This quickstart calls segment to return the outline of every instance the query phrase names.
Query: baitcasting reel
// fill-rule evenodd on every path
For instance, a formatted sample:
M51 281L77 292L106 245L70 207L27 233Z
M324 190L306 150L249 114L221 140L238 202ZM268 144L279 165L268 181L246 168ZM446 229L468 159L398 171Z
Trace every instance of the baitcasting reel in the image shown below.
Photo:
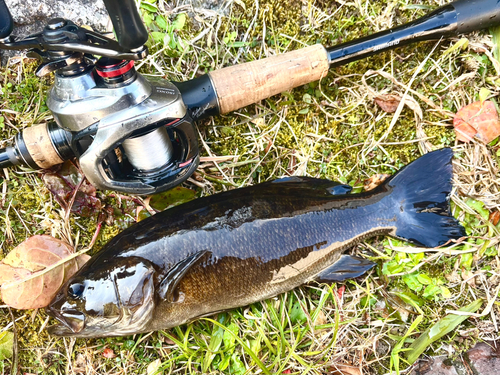
M78 158L82 170L90 182L98 188L140 194L151 194L169 189L187 179L198 166L199 160L196 136L193 125L194 121L222 113L227 113L304 84L318 80L325 76L330 68L413 42L438 39L489 27L500 24L500 6L497 0L459 0L439 8L425 16L412 22L356 40L328 48L319 44L264 59L217 70L186 82L171 83L161 79L145 78L134 69L134 61L145 58L148 50L144 45L149 37L132 0L103 0L111 17L118 42L59 18L50 20L42 32L20 40L11 36L13 22L4 0L0 0L0 49L15 50L29 49L30 55L40 57L42 62L36 73L40 76L55 72L55 82L48 94L47 104L56 122L27 128L16 136L14 145L0 150L0 169L15 165L24 165L34 169L47 168L74 157Z
M0 150L0 167L23 165L35 169L48 168L74 157L78 158L82 170L90 182L100 188L143 194L150 194L168 189L182 182L193 173L199 163L198 148L193 122L178 87L168 81L145 78L134 69L134 61L145 58L148 52L144 44L149 37L141 21L133 0L104 0L118 36L118 43L99 34L77 26L73 22L58 18L50 20L42 32L20 40L11 36L13 22L4 0L0 0L0 49L30 49L29 55L41 58L42 62L36 73L39 77L55 71L55 83L48 93L47 104L53 114L55 122L27 128L16 136L14 145ZM191 86L181 85L189 98Z

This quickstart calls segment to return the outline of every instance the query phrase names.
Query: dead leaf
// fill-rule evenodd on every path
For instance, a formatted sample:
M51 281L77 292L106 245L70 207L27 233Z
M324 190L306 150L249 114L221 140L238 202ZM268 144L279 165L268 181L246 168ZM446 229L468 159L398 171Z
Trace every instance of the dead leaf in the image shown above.
M343 364L336 364L329 368L329 374L332 375L361 375L361 370L357 367L352 366Z
M391 175L387 174L376 174L364 181L364 190L367 191L371 190L375 188L384 182Z
M113 350L114 349L109 348L105 348L102 353L103 357L110 359L115 358L116 356L116 355Z
M453 121L456 134L458 140L464 142L470 142L475 137L487 144L500 135L500 124L496 108L493 102L489 101L478 101L461 108L456 114Z
M265 126L265 119L262 117L257 117L259 118L252 119L250 122L256 125L260 128L264 128Z
M1 296L4 303L17 309L33 309L47 306L53 298L62 284L68 280L90 256L84 255L73 259L47 272L43 270L71 255L74 251L67 243L46 235L37 235L27 239L10 252L0 263L0 272ZM40 275L20 283L13 283L27 278L38 273Z
M313 322L313 325L316 326L324 325L328 323L328 321L325 314L324 314L322 310L320 310L315 319Z
M380 95L376 97L375 96L374 100L377 105L384 111L388 113L392 113L396 112L397 109L402 98L396 95Z
M160 373L160 367L162 363L160 359L159 358L149 363L146 372L147 375L155 375Z
M468 283L471 287L474 287L476 284L476 280L475 280L477 275L476 275L471 271L464 268L462 270L461 276L462 274L462 279Z
M172 340L172 339L165 336L162 336L162 341L168 345L175 345L175 341ZM177 336L174 335L176 334L171 334L174 339L177 340L178 340Z
M490 213L489 217L489 221L495 226L499 223L500 219L500 211L494 211Z
M445 273L445 278L452 283L458 283L462 280L460 276L456 270L454 270L448 273Z
M85 180L80 184L82 178L84 178L76 166L70 161L66 161L65 163L57 167L50 172L43 174L42 179L46 186L63 208L67 209L74 195L75 199L71 207L71 211L88 218L101 209L102 205L100 200L96 196L96 191L95 187ZM75 191L78 187L78 190L75 196Z

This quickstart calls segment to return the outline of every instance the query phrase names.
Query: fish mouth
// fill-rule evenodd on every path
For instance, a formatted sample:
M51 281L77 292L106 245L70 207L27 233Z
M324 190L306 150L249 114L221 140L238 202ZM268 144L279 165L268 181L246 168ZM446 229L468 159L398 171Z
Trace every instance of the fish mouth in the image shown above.
M77 310L70 309L59 311L53 309L49 309L49 313L62 324L51 327L51 333L58 335L79 334L85 327L85 315Z

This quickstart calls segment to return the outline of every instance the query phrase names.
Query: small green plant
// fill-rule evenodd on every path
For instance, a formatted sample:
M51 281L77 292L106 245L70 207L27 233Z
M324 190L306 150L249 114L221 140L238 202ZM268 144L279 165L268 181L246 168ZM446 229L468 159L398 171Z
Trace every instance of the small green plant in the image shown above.
M150 30L150 39L147 46L154 49L158 48L163 49L168 56L173 57L179 57L189 49L189 46L186 40L181 37L180 32L185 26L188 19L186 13L180 13L170 20L167 16L162 15L156 4L156 0L149 2L141 2L141 8L144 22Z

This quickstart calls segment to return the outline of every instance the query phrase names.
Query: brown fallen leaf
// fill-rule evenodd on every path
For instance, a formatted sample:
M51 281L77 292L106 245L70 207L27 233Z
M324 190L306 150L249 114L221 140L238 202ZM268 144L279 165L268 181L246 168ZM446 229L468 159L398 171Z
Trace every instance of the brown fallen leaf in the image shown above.
M324 325L328 323L328 321L325 314L324 314L322 310L320 310L315 319L313 322L313 325L316 326Z
M373 175L364 181L364 190L367 191L371 190L378 186L386 180L391 175L387 174L377 174Z
M490 213L489 217L489 221L495 226L500 222L500 211L494 211Z
M70 160L43 174L42 179L45 185L62 207L66 210L72 201L71 211L76 213L84 217L89 217L98 212L102 209L102 204L100 200L96 195L96 188L88 182L83 176L75 165Z
M116 355L113 350L114 349L109 348L105 348L102 354L105 358L111 359L116 357Z
M388 113L392 113L396 112L397 109L402 98L396 95L380 95L376 97L375 96L374 100L377 105L384 111Z
M493 102L489 101L478 101L461 108L456 114L453 121L453 123L458 141L469 142L475 137L487 144L492 141L500 135L500 124L496 108Z
M333 366L329 368L329 370L328 374L333 375L361 375L361 372L359 368L350 365L342 364L334 364Z
M461 276L462 274L462 279L468 283L471 287L474 287L476 284L476 276L478 276L471 271L464 268L462 270Z
M27 239L10 252L0 263L0 286L1 296L4 303L17 309L33 309L47 306L60 288L90 257L86 255L82 255L44 273L46 268L70 256L73 252L72 247L62 241L46 235L37 235ZM16 283L21 280L26 280L20 283Z

